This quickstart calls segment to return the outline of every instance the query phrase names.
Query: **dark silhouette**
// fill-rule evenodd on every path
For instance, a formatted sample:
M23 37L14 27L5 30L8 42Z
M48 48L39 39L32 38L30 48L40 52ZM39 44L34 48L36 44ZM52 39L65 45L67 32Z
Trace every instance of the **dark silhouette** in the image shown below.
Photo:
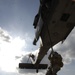
M49 56L48 59L50 60L51 66L49 67L47 72L46 75L57 75L57 72L62 69L60 68L63 67L63 64L61 55L59 53L52 51Z

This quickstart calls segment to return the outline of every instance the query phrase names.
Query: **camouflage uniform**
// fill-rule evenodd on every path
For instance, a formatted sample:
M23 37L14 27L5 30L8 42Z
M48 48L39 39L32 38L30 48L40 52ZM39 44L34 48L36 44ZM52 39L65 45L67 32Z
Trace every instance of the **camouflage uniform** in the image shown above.
M57 73L61 68L62 66L63 68L63 64L61 55L56 52L54 52L50 54L48 59L50 60L51 64L51 66L49 67L47 72L46 75L57 75Z

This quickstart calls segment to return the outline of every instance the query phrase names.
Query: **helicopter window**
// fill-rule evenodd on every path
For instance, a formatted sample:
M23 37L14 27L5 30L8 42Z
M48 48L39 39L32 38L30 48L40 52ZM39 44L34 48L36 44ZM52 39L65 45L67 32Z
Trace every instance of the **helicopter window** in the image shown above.
M67 21L69 19L70 15L71 14L65 13L61 16L61 19L59 20L63 21Z

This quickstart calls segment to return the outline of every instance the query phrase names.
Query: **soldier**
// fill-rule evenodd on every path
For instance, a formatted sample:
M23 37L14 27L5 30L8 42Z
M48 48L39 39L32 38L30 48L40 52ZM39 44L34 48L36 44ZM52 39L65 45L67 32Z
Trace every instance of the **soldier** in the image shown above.
M46 75L57 75L57 73L61 68L62 66L63 68L63 64L61 55L56 52L52 51L49 56L48 59L50 60L51 66L49 67L47 72Z

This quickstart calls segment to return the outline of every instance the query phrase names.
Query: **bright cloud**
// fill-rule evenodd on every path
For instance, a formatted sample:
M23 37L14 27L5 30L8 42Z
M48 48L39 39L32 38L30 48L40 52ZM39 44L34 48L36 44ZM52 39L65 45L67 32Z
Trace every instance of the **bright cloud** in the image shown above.
M18 67L19 62L24 62L22 63L27 62L28 58L27 54L28 54L30 53L26 51L25 53L24 49L28 47L27 42L28 40L28 42L32 40L28 37L27 33L26 36L27 39L23 39L20 37L16 37L14 38L10 36L7 32L7 31L4 30L0 28L0 68L2 71L9 72L16 72L17 71L16 67ZM69 36L65 42L61 45L60 43L53 48L60 53L63 57L65 65L66 64L72 63L71 62L74 58L75 60L75 49L74 51L75 47L74 44L75 46L74 37L75 37L74 30L73 30L71 34L70 36L69 34ZM22 74L26 73L27 75L35 73L36 74L35 72L37 71L35 70L25 70L27 69L23 70L19 69L18 72ZM50 52L49 50L48 55L46 55L42 61L43 62L46 64L46 63L49 64L50 64L49 60L47 59ZM37 50L33 52L32 53L37 56L38 55L38 51L40 50ZM38 75L42 74L40 75L42 75L46 73L46 69L45 71L38 72L40 73ZM17 59L19 58L21 57L21 58L22 59ZM21 56L23 55L23 58ZM29 62L31 62L30 60Z
M1 40L5 41L10 42L11 35L10 37L9 35L6 30L5 32L1 27L0 29L0 41L3 41Z
M21 37L9 38L9 39L6 37L11 37L11 36L6 34L6 30L5 32L4 30L0 28L0 67L3 71L10 72L15 72L16 70L17 65L18 67L19 60L16 60L15 57L17 56L21 56L23 53L22 49L25 48L26 48L26 44L25 40L20 38ZM10 42L5 41L8 40L9 41L10 39Z

